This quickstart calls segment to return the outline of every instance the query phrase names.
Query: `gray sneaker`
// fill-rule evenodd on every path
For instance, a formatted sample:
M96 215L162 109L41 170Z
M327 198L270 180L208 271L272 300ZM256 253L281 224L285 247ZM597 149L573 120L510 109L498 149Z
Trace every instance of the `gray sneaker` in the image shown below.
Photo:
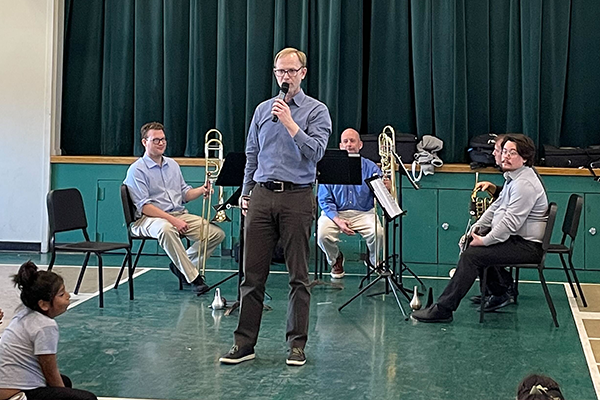
M305 364L306 362L306 357L303 349L295 347L290 350L290 353L286 361L286 364L292 366L301 366Z
M255 358L255 353L253 348L239 348L238 345L233 345L229 352L223 356L219 358L219 362L226 364L238 364L245 361L251 360Z

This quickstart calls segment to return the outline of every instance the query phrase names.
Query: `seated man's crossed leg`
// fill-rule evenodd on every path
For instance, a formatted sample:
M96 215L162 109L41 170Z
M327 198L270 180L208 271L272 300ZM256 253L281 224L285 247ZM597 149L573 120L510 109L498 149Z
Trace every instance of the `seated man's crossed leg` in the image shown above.
M185 279L192 287L192 291L198 294L203 294L208 288L203 277L199 272L204 254L204 248L200 246L205 234L207 221L200 217L186 212L171 213L178 218L184 220L188 225L188 229L183 235L194 242L186 251L179 233L175 227L165 219L142 216L132 227L132 233L156 238L161 246L170 258L177 269ZM209 257L218 245L223 241L225 234L222 229L213 224L208 224L207 257Z

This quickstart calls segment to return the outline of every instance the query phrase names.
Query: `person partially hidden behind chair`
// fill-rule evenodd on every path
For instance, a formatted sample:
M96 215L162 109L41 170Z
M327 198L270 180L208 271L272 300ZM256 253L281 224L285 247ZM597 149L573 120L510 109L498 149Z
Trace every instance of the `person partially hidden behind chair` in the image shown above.
M535 154L535 145L530 138L520 135L505 135L503 144L501 165L504 172L505 184L498 198L472 227L468 233L469 246L460 256L455 273L436 303L425 309L413 312L412 316L414 320L425 322L450 322L454 312L477 278L488 265L508 265L518 263L536 263L540 261L543 253L542 243L547 217L548 202L545 190L538 176L532 168ZM505 285L500 285L495 275L490 273L488 289L494 296L507 296Z
M383 229L374 211L374 196L364 180L375 175L382 176L382 172L376 164L368 159L361 157L362 171L362 185L341 185L323 184L319 186L318 199L322 212L318 222L318 244L325 254L328 263L331 268L331 277L337 279L344 277L344 257L338 246L340 231L350 236L358 233L365 239L369 254L369 263L375 267L377 251L381 251L383 242ZM349 128L342 132L339 148L351 154L358 154L363 145L359 134L356 130ZM389 190L390 180L384 180Z
M157 122L150 122L141 127L141 139L146 153L129 167L124 183L128 186L131 197L136 208L136 217L141 217L131 226L132 234L156 238L171 260L170 269L179 278L190 283L193 292L199 295L205 293L208 289L203 276L199 273L198 266L202 264L204 249L199 249L208 223L207 258L226 236L223 230L200 217L189 213L183 205L202 196L208 196L213 189L208 182L194 189L184 181L180 168L176 161L163 155L166 149L167 143L163 125ZM186 250L181 241L181 235L195 242Z

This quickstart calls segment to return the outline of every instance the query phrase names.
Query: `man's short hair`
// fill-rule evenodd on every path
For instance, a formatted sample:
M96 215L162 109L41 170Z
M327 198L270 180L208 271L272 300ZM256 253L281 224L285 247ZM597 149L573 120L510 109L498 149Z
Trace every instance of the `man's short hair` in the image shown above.
M306 67L307 63L307 58L305 53L299 50L294 48L289 47L283 49L279 52L277 54L274 59L274 66L280 58L291 54L296 54L300 62L302 67Z
M503 143L507 134L497 134L495 139L495 143L497 143L501 145L503 145Z
M532 139L522 134L507 134L504 139L503 146L509 141L515 143L517 152L524 160L526 165L530 167L534 166L535 156L535 145Z
M161 123L157 122L150 122L148 123L147 123L142 126L140 131L142 139L146 139L147 135L150 130L160 130L164 131L164 127Z

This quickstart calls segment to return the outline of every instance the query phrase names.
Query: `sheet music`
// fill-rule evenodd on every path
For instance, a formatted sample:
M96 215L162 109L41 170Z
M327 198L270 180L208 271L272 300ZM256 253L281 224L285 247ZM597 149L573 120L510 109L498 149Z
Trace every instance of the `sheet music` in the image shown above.
M393 219L400 215L404 214L404 211L401 209L396 201L385 186L381 178L376 178L378 179L373 179L369 182L374 194L382 208L387 212L389 219Z

